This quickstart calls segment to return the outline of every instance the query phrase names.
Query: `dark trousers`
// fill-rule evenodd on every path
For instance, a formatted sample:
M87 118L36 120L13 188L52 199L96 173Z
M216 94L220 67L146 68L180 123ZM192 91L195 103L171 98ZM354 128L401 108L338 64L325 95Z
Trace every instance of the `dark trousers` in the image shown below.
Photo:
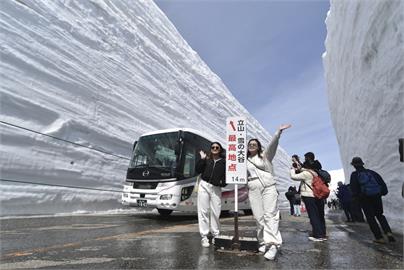
M387 233L391 232L391 229L387 221L387 220L383 214L383 206L381 196L373 196L371 197L361 197L360 201L365 215L370 228L376 239L382 238L382 234L378 224L377 225L376 218L378 220L384 232Z
M351 210L351 203L349 202L345 202L341 204L347 219L347 221L353 221L353 216Z
M353 199L351 203L351 210L353 221L358 222L365 222L365 220L362 211L361 203L357 199Z
M290 206L290 215L294 215L294 208L292 200L289 200Z
M302 197L303 201L305 204L307 212L309 217L313 232L313 237L318 238L322 238L326 236L325 218L324 213L324 200L316 199L318 198L308 197Z

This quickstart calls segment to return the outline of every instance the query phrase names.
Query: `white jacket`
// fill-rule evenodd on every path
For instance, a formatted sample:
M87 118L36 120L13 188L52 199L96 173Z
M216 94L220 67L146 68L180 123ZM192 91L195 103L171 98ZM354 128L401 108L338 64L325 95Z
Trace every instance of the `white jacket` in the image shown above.
M281 134L282 133L278 130L274 135L272 140L269 146L264 150L263 154L263 158L261 158L257 155L248 158L247 164L248 176L249 180L253 180L258 177L264 186L271 186L276 184L272 162L273 159L276 153L277 148L279 143L279 139Z
M312 172L317 177L317 173L311 170L310 169L311 173L307 170L305 169L304 168L302 172L297 174L295 173L295 169L291 169L290 173L292 180L299 181L301 181L300 188L300 192L301 196L308 197L314 197L312 189L311 190L313 177ZM309 187L307 185L311 186Z

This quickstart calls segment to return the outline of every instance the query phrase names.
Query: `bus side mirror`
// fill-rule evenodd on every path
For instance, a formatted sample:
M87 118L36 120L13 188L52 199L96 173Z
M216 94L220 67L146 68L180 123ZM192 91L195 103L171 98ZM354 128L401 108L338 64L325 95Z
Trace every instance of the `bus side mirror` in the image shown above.
M136 140L133 144L132 152L134 150L137 144L137 142Z
M180 143L178 143L177 145L176 143L175 150L175 154L177 157L180 151Z

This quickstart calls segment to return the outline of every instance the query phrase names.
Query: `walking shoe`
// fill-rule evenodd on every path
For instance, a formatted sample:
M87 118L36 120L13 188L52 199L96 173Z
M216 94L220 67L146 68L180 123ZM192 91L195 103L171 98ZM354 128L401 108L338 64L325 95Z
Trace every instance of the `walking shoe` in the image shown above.
M260 253L265 253L266 251L266 245L261 245L258 250Z
M378 238L380 239L373 240L374 243L380 244L384 244L387 242L382 238Z
M310 237L307 238L312 241L317 242L325 241L324 238L318 238L310 236Z
M390 232L386 234L388 238L389 242L395 242L396 241L392 233Z
M208 247L210 246L209 241L210 240L206 237L203 237L201 241L202 246L207 248Z
M268 250L264 255L264 257L268 260L274 260L277 254L277 247L275 245L271 245L271 246Z

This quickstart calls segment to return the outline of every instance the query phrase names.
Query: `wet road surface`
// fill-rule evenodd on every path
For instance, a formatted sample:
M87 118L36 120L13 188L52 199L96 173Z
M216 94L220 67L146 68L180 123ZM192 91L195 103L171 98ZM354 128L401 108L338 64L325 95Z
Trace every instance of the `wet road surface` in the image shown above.
M293 217L283 211L280 228L284 242L281 250L275 261L267 261L260 253L246 252L232 252L216 250L212 247L206 248L201 247L196 216L176 213L168 218L162 218L157 213L143 214L85 215L80 216L1 219L1 258L0 269L31 269L35 268L54 269L248 269L256 268L283 269L403 269L403 236L395 233L397 242L383 245L372 243L372 236L366 223L345 224L341 219L342 213L339 211L328 213L327 226L328 242L312 242L307 239L310 226L307 216ZM240 216L240 235L253 237L255 226L252 216ZM232 217L221 218L222 230L223 234L232 234L234 227Z

